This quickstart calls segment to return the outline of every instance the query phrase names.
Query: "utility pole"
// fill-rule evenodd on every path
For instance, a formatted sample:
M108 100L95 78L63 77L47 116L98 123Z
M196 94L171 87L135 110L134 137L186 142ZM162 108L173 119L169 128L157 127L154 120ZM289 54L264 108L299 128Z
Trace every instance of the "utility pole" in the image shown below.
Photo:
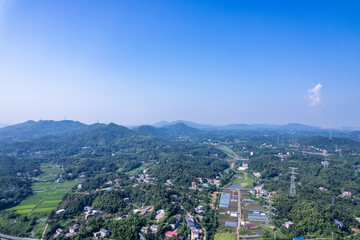
M295 197L296 195L295 178L296 180L295 174L298 174L294 171L299 168L292 167L288 167L292 170L291 171L290 173L292 174L291 178L290 193L289 195L292 197Z

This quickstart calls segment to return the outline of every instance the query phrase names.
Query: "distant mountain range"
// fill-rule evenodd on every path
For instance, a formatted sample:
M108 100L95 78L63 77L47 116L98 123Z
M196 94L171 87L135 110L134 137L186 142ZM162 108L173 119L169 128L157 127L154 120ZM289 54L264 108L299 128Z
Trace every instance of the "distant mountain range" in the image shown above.
M152 126L159 128L173 125L181 123L193 128L204 130L279 130L284 129L282 130L304 131L310 131L323 130L323 129L297 123L291 123L284 125L257 124L230 124L221 126L202 124L197 123L193 122L178 120L179 121L175 121L169 122L163 121L153 124Z
M142 125L131 129L111 123L109 124L93 124L89 125L76 121L67 120L61 121L53 121L49 120L43 121L30 121L32 120L21 123L0 128L0 142L17 142L49 137L81 136L81 134L86 134L94 138L102 136L102 131L106 131L107 138L125 137L141 135L149 135L158 138L185 137L209 135L236 134L255 134L262 135L267 134L271 135L282 134L296 134L300 136L329 136L329 130L305 125L297 123L291 123L284 125L254 124L231 124L223 126L218 126L202 124L187 121L159 122L153 125ZM356 140L360 140L360 131L332 130L333 136L349 138Z

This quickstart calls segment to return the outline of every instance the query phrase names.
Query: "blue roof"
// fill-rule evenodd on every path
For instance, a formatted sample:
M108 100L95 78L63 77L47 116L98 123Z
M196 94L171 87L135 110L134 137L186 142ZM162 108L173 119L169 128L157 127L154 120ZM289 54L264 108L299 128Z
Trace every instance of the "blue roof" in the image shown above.
M222 193L220 198L220 202L219 207L227 208L229 207L229 203L231 195L230 193Z
M305 240L305 238L293 238L293 240Z
M246 190L246 188L240 187L236 184L232 184L231 186L227 187L227 189L231 189L242 190Z
M225 224L226 227L232 227L236 228L237 226L237 222L234 222L226 221Z

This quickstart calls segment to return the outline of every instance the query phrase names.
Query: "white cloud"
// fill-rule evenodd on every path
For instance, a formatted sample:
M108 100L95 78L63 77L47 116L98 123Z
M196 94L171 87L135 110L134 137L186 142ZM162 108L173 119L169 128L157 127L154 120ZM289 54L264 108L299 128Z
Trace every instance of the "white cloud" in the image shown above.
M319 105L321 102L321 92L322 86L319 82L314 88L308 90L308 93L307 98L309 101L309 106L312 107Z

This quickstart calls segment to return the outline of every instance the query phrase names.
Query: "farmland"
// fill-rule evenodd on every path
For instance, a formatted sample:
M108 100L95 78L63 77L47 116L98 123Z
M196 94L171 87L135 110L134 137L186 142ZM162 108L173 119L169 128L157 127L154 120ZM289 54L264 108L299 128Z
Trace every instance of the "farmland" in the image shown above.
M34 180L44 182L55 180L59 175L61 173L61 169L60 166L48 163L45 163L41 164L41 172L42 172L38 177L34 178Z
M215 238L213 239L218 240L235 240L236 238L236 232L231 233L227 232L219 232L221 233L216 233L215 236Z
M255 181L254 178L245 171L235 174L234 175L228 185L229 186L233 184L237 184L237 185L245 188L250 189Z
M38 182L33 185L34 194L28 198L24 200L18 205L14 207L7 210L8 211L16 211L16 213L21 214L32 213L30 212L37 213L50 212L56 208L61 201L63 196L71 191L72 187L78 184L80 181L73 180L75 181L69 181L61 183L57 183L53 182L49 183L44 183Z
M236 153L231 149L229 147L225 146L222 145L222 146L217 147L224 152L229 156L232 158L234 158L238 157Z

